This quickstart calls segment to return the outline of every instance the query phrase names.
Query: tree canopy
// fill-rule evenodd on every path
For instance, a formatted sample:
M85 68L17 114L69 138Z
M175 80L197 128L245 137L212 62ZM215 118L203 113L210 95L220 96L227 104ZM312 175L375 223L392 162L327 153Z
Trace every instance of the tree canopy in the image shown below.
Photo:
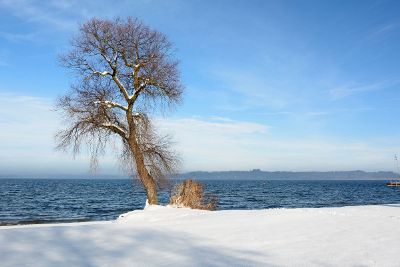
M98 156L104 153L106 147L112 137L117 136L122 143L123 147L120 155L121 163L124 167L136 172L146 189L149 201L154 204L158 202L156 190L158 180L175 171L178 163L177 156L171 148L169 138L165 136L159 136L154 128L149 115L157 111L163 111L180 103L184 87L181 83L178 62L174 57L172 46L165 35L148 27L138 20L134 18L107 20L94 18L80 26L79 34L72 39L71 44L72 49L67 53L61 56L61 62L63 66L73 71L75 80L67 94L59 98L56 109L63 113L67 123L66 127L56 135L59 149L72 148L73 153L78 153L83 143L91 150L91 166L96 167Z

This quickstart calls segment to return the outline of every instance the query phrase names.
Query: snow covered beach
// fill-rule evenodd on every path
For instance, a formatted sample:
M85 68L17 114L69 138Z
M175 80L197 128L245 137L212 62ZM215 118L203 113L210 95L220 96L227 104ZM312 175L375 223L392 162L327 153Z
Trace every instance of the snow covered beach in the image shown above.
M190 266L362 266L400 266L400 259L398 255L400 247L400 205L380 205L331 208L312 208L290 209L205 211L154 206L124 214L117 221L37 225L11 226L0 227L0 266Z

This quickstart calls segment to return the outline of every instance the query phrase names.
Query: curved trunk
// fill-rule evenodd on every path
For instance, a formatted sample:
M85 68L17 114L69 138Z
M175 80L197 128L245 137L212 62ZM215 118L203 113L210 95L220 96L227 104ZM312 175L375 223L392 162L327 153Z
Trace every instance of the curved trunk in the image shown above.
M136 140L136 136L132 136L129 141L129 145L134 156L137 172L142 183L146 191L148 202L148 203L152 205L157 205L158 203L157 190L157 185L153 177L151 176L146 168L143 155Z

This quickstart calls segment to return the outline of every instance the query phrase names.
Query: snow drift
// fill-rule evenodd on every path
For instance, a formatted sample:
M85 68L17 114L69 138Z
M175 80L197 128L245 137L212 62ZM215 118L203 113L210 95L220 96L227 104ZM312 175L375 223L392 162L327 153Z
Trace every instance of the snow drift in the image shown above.
M0 227L0 252L1 266L158 266L162 265L183 266L318 266L400 266L399 250L400 246L400 205L381 205L332 208L320 208L213 211L196 210L154 206L147 206L144 210L131 212L121 215L116 221Z

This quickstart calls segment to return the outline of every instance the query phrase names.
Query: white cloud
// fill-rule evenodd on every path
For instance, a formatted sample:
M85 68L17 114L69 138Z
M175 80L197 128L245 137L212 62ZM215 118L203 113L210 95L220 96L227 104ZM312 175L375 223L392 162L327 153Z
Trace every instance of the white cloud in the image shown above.
M235 121L228 118L214 117L206 120L202 120L198 118L185 118L174 121L175 120L162 120L158 119L158 123L160 123L163 128L173 130L184 128L188 130L186 125L190 125L190 132L200 132L206 129L212 129L213 132L217 134L224 134L229 133L237 135L246 134L263 134L267 133L268 126L263 125L249 122Z
M136 1L121 2L113 3L112 8L109 1L100 0L102 1L56 0L45 1L33 0L0 0L0 9L6 10L10 14L18 18L22 21L32 24L45 25L45 29L42 27L38 28L39 31L44 30L49 32L70 31L76 31L78 23L95 15L103 17L111 17L115 16L128 8L132 8L132 6L137 5ZM29 37L36 32L18 36L18 33L8 33L11 38L20 38Z
M76 27L76 21L74 21L74 18L69 18L64 14L60 11L64 11L58 6L42 2L33 1L27 0L0 0L0 6L1 8L9 11L16 16L30 22L37 22L45 24L54 26L59 29L71 29L72 27Z
M400 150L399 146L393 146L396 142L389 143L385 142L360 142L340 141L327 138L307 138L303 139L295 138L295 132L289 137L281 137L272 133L269 126L258 123L218 117L210 118L192 117L188 118L156 118L155 122L162 133L168 133L173 135L176 142L176 149L181 155L183 159L183 171L196 170L246 170L256 168L267 170L349 170L360 169L369 170L392 169L392 155ZM51 111L53 107L53 99L18 95L10 93L0 93L0 174L43 174L62 173L77 174L87 173L89 160L85 153L73 160L71 155L54 151L54 134L60 125L59 120L56 113ZM119 170L113 153L109 153L100 161L100 174L118 174Z
M303 139L274 136L268 130L268 126L262 124L231 120L225 120L217 121L212 119L188 118L179 119L159 120L158 124L163 131L174 135L177 141L177 149L183 156L185 170L246 170L256 168L267 170L351 170L358 169L369 170L390 169L392 164L391 158L394 151L398 151L399 147L372 145L366 142L342 142L325 138L313 138Z
M71 155L55 151L55 144L54 135L60 128L60 121L57 114L54 111L53 100L47 98L27 96L20 95L12 93L0 93L0 174L43 174L60 173L77 174L88 173L89 160L87 154L83 153L74 160ZM118 172L115 166L115 160L111 157L105 157L102 161L106 165L100 171L113 174Z

